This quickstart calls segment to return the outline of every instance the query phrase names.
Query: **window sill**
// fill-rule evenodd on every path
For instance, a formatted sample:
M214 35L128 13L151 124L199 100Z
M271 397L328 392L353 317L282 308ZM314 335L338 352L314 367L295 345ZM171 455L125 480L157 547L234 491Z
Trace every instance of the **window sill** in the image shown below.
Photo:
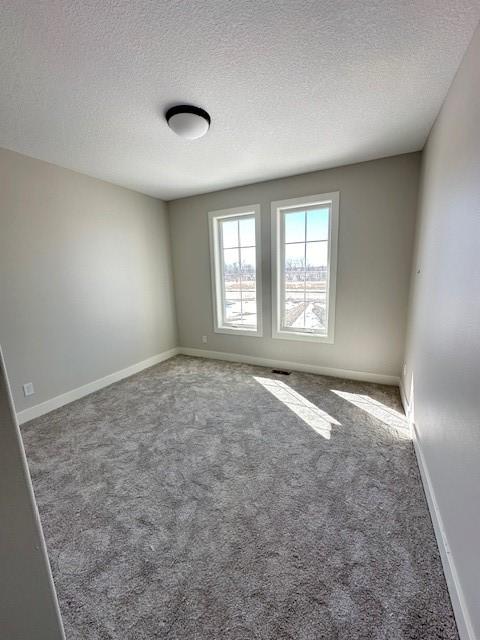
M252 329L229 327L215 327L214 332L217 333L231 335L237 335L255 337L262 337L262 331L257 329L257 330Z
M332 344L334 343L334 339L333 335L318 335L298 332L298 333L286 331L276 331L274 330L272 334L272 339L280 339L294 341L300 341L321 343Z

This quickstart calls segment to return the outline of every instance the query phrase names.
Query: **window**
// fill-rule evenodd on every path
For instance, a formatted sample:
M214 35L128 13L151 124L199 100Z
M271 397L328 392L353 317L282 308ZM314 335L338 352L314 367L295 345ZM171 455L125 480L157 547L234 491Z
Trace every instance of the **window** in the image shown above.
M214 328L216 332L258 336L262 336L261 307L261 298L260 209L259 204L248 207L210 212L209 216L214 314Z
M332 193L272 203L272 253L273 337L297 340L307 340L334 343L334 325L339 193Z

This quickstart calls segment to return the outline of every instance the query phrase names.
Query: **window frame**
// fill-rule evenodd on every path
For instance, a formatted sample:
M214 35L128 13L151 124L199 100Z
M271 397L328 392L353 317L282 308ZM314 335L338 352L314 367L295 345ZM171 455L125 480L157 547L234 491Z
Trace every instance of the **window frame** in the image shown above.
M290 340L334 344L335 322L337 266L339 214L339 206L340 192L333 192L271 202L272 300L272 338ZM309 208L326 204L330 205L328 241L327 276L327 335L320 335L296 330L285 330L281 328L281 306L284 288L284 262L283 258L285 249L284 235L285 231L285 218L281 213L302 207Z
M244 206L208 212L210 248L210 258L214 333L259 337L263 337L262 291L261 228L260 204ZM237 219L243 217L250 217L254 215L255 223L256 293L257 325L256 329L250 329L243 326L236 327L224 324L224 293L221 279L223 271L223 249L220 245L221 241L219 221L230 218Z

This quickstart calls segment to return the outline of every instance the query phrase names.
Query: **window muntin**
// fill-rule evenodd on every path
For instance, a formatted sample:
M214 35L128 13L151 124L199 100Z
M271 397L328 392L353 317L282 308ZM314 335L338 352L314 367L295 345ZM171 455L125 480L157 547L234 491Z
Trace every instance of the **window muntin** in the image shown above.
M324 195L272 203L273 231L273 273L274 283L273 336L278 338L315 340L333 343L334 304L335 290L336 242L338 230L338 194L326 194Z
M209 213L212 257L212 278L214 301L215 331L230 333L245 333L249 335L261 335L261 316L259 288L260 280L258 267L260 263L259 257L260 247L256 244L259 236L259 206L241 210L236 209Z

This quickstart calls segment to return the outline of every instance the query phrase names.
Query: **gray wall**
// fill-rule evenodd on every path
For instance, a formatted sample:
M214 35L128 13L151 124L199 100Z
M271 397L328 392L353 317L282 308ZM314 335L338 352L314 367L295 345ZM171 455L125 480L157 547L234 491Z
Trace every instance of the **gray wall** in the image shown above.
M199 348L295 362L305 364L399 376L403 361L406 315L417 197L417 189L420 154L415 153L231 189L170 202L168 206L174 259L174 272L179 338L181 347ZM340 214L335 339L335 344L319 344L271 339L270 227L271 201L335 191L340 191ZM261 205L262 226L264 338L218 334L213 333L209 247L207 216L208 211L257 203ZM201 344L202 335L208 336L208 345Z
M37 509L34 498L20 435L13 409L2 354L0 348L0 468L1 472L0 493L0 565L1 569L0 590L0 638L7 640L60 640L64 637L55 593Z
M480 637L480 280L480 31L477 30L431 133L424 151L416 253L414 264L406 358L407 371L403 384L414 409L414 418L427 468L476 637Z
M165 204L157 200L53 165L0 149L0 342L3 346L17 411L39 403L176 346L176 332L167 213ZM36 393L27 399L23 397L21 384L33 381Z

